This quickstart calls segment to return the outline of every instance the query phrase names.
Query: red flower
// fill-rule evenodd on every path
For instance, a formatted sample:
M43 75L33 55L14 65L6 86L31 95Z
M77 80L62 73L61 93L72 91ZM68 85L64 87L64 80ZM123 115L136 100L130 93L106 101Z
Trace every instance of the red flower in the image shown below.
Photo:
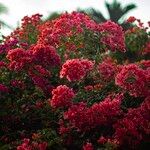
M94 63L93 63L90 61L86 59L73 59L71 60L67 60L62 66L62 68L60 72L60 78L62 78L66 76L66 78L70 81L75 81L80 80L85 77L86 73L90 71L91 70L92 70Z
M91 91L95 88L91 85L86 86L84 87L85 91Z
M130 16L127 20L128 23L132 23L137 20L136 19L134 16Z
M66 121L67 119L69 123L69 127L72 128L74 128L80 131L85 131L90 129L92 127L89 127L89 119L92 117L88 116L91 114L87 114L88 108L85 103L81 102L76 104L75 104L70 107L64 114L64 118Z
M147 42L142 52L143 55L147 55L150 54L150 42Z
M25 89L25 85L23 81L19 80L11 80L11 85L14 87L21 89Z
M24 139L22 144L17 147L17 150L36 150L34 149L39 150L46 150L47 148L47 144L48 146L47 142L43 142L39 143L30 141L30 139Z
M98 143L103 144L107 142L107 139L105 137L101 136L98 140Z
M8 93L9 92L9 88L3 84L0 84L0 92Z
M26 55L26 51L24 49L20 48L15 48L17 49L13 49L8 52L7 57L10 61L18 60Z
M108 21L99 25L99 32L102 33L103 33L103 35L101 39L101 42L107 46L109 50L113 52L117 50L123 52L125 52L125 44L124 33L122 27L115 23L111 21Z
M118 118L118 117L122 115L122 111L120 107L122 99L123 98L122 95L120 95L116 96L113 100L111 98L107 98L103 100L103 101L99 103L95 103L89 110L89 113L92 114L92 119L93 117L92 122L93 120L92 126L94 127L104 125L108 125L108 124L110 125L115 122Z
M25 49L19 48L15 48L17 49L13 49L9 51L8 52L7 56L6 56L7 58L10 62L9 67L11 70L20 71L23 69L26 69L24 68L29 67L30 64L31 66L32 60L32 59L29 54L28 51L23 50Z
M0 62L0 69L3 68L7 67L7 64L5 62L1 61Z
M139 144L143 141L146 141L148 136L150 133L149 123L150 117L150 97L149 97L145 99L145 100L141 105L141 106L137 108L133 108L129 109L128 113L127 113L123 119L118 120L118 122L114 125L115 131L115 133L113 137L118 141L119 145L121 145L135 149L137 148L138 144Z
M40 65L35 65L34 68L37 73L42 76L46 77L50 77L51 74L50 71Z
M40 88L44 93L46 96L49 96L51 91L52 91L53 87L50 83L48 79L44 77L37 75L32 72L32 70L29 70L28 73L30 77L36 86Z
M103 62L98 65L98 70L102 79L105 81L109 81L113 80L116 72L116 68L117 68L116 64L114 63L110 60L104 60Z
M72 128L78 129L76 130L79 131L87 131L94 128L106 125L112 125L122 114L121 108L120 108L122 97L123 96L118 96L112 100L109 98L108 98L103 101L99 103L95 103L94 105L89 108L87 106L85 103L81 102L77 104L71 106L64 114L64 119L69 122L69 126Z
M83 67L85 70L87 72L92 70L94 65L94 62L91 61L87 59L80 59L81 63L83 66Z
M91 30L96 30L97 28L97 24L88 16L82 13L74 12L70 13L72 14L66 13L62 14L61 16L56 19L52 21L49 21L39 27L40 33L39 40L38 38L38 43L50 44L51 45L55 47L58 47L63 44L61 43L63 42L62 38L69 38L73 36L77 36L82 33L83 33L84 29L84 27ZM75 46L74 44L73 49L76 49L76 45Z
M116 85L120 86L121 87L127 91L132 95L136 97L139 96L146 96L149 92L149 90L147 86L146 72L138 67L137 65L133 64L128 64L130 65L123 66L122 70L116 75L116 80L115 78Z
M84 146L83 144L83 150L94 150L92 143L87 142Z
M45 67L49 67L47 68L53 67L59 65L60 65L60 58L58 54L57 53L55 48L51 46L47 46L39 44L37 45L35 45L31 50L33 57L33 61L37 64L41 65Z
M72 99L73 99L75 95L72 89L71 89L65 85L61 85L59 86L55 89L52 91L52 100L51 98L50 103L53 108L66 107L70 106L72 103Z

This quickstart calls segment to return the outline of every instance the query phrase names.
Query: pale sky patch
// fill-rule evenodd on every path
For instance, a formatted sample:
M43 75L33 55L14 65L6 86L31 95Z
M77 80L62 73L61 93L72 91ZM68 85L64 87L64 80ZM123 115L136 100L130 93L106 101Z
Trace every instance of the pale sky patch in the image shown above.
M24 16L29 15L29 16L36 13L39 13L44 15L44 17L48 16L49 13L55 11L67 11L71 12L71 11L75 10L80 7L80 8L84 8L93 7L99 10L107 17L108 15L104 5L105 0L0 0L0 2L7 6L9 10L9 13L5 15L1 15L0 18L0 19L4 21L15 28L19 24L21 20ZM127 15L130 16L132 16L131 15L141 19L142 21L146 22L150 20L150 7L149 9L150 4L150 0L118 0L122 3L123 7L125 4L132 3L134 3L139 7ZM11 33L10 32L10 30L6 29L1 29L1 32L5 34ZM112 0L107 0L108 2L112 2Z

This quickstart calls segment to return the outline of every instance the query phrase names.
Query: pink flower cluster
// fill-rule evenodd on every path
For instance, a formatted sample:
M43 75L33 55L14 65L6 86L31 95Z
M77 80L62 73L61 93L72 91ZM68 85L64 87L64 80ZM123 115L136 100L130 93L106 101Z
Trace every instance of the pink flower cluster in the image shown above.
M150 54L150 42L147 42L144 48L142 53L145 55L148 54Z
M60 58L58 54L57 53L55 48L51 46L39 44L36 45L31 48L31 54L32 52L33 62L34 60L35 64L39 64L45 67L49 67L47 68L53 67L59 65L60 65Z
M72 89L71 89L65 85L61 85L59 86L55 89L53 89L52 94L52 99L48 101L50 101L50 105L54 108L58 108L67 107L71 105L72 103L72 99L74 98L75 94Z
M36 150L34 149L39 150L46 150L47 148L47 143L45 142L39 143L30 141L30 139L23 139L23 143L17 147L17 150Z
M28 26L30 24L34 26L37 26L41 20L42 15L40 14L35 14L30 17L26 16L22 19L22 28L26 28L26 26Z
M0 61L0 69L7 67L7 65L4 61Z
M150 60L144 60L140 62L139 67L143 69L144 70L147 82L146 85L147 83L147 87L149 87L150 85Z
M130 16L127 20L128 23L132 23L136 21L136 18L134 16Z
M32 71L34 70L29 70L28 75L29 73L29 76L32 80L34 84L42 90L46 96L49 96L51 91L52 91L53 87L50 83L50 81L46 78L38 74L36 74Z
M13 49L9 51L8 50L7 58L10 62L9 67L11 70L20 71L23 69L26 69L32 62L32 60L28 52L21 48L15 48L17 49Z
M91 61L86 59L70 59L72 60L67 60L62 66L62 68L60 72L60 78L66 77L70 82L73 81L78 81L84 78L88 72L92 70L94 65L95 64Z
M12 35L18 38L18 37L24 42L20 42L21 47L22 46L26 46L25 47L29 45L29 43L30 45L34 36L35 39L38 33L38 27L37 29L38 25L42 22L41 17L43 16L39 14L35 14L35 15L30 16L32 17L25 16L22 20L21 28L16 29L16 30L13 34L15 35ZM32 37L32 39L29 38ZM30 36L31 35L33 36Z
M77 36L84 31L83 28L86 27L90 29L96 30L95 29L97 28L97 24L86 15L82 13L74 12L70 13L72 14L66 13L65 13L58 18L52 21L50 21L46 23L39 27L40 28L39 30L41 31L38 42L43 43L49 44L57 47L62 44L62 39L73 36Z
M120 108L122 96L118 96L112 100L111 98L107 98L103 101L99 103L95 103L95 104L88 108L85 103L82 102L71 106L64 114L64 119L68 121L69 123L69 127L74 128L80 131L87 131L94 128L107 125L111 126L122 114L121 108Z
M41 76L46 77L50 77L51 75L50 71L40 65L35 65L33 68L37 74L39 74Z
M52 46L48 46L37 44L39 45L32 46L29 50L25 50L21 48L18 48L10 50L7 55L7 59L10 61L9 66L9 67L11 70L20 71L24 69L28 69L35 65L41 65L46 68L48 68L60 65L60 58L55 49L56 48L50 47ZM39 67L36 66L37 70ZM44 67L43 70L44 72ZM40 70L42 71L41 68Z
M0 84L0 93L4 92L2 93L8 93L9 92L9 88L3 84Z
M150 121L150 97L147 97L143 103L142 103L140 107L136 108L130 108L128 112L123 119L119 120L118 121L114 126L115 130L114 138L119 142L119 145L121 145L135 149L136 146L142 141L148 141L148 136L146 136L150 134L149 119Z
M8 39L5 39L2 44L0 44L0 54L4 54L8 52L8 50L9 50L17 46L16 45L18 44L18 40L16 38L11 38L10 37ZM9 39L10 38L10 39Z
M122 27L115 23L111 21L108 21L99 25L99 31L102 32L103 32L104 36L103 38L102 36L101 42L105 44L107 47L108 45L108 49L112 51L116 51L117 50L123 52L125 52L125 46L124 33Z
M94 150L92 143L88 143L90 142L86 143L84 146L83 144L83 150Z
M21 27L16 28L9 36L5 37L5 40L3 44L1 45L0 46L0 52L1 54L1 49L6 50L4 51L11 49L17 48L19 45L21 48L25 48L25 49L29 47L30 45L31 44L35 42L36 41L34 41L38 33L38 31L37 26L42 22L41 17L43 16L39 14L35 14L30 17L29 16L25 16L22 20Z
M112 79L114 79L117 68L117 66L112 60L108 59L105 60L101 63L98 65L98 70L102 79L105 81L112 81Z
M13 79L15 80L11 80L11 86L15 87L16 88L23 89L21 90L25 89L25 85L23 81L21 80L17 80Z
M136 97L138 97L139 95L139 97L148 95L150 91L149 90L148 86L147 82L148 83L146 75L146 72L142 69L137 66L139 65L133 64L128 64L130 65L126 65L122 67L121 71L117 74L115 79L116 85L120 86L122 88L126 91L127 91L132 95Z
M118 50L119 51L123 52L125 51L124 34L123 30L120 26L115 23L111 21L108 21L105 23L98 24L91 19L86 15L81 13L75 12L70 13L72 14L65 13L56 19L51 21L49 21L39 26L40 35L39 33L38 43L50 44L51 45L57 48L62 46L62 47L66 46L66 50L69 49L75 51L79 48L84 48L84 41L80 40L80 44L75 42L74 37L78 38L79 35L79 40L81 35L84 36L84 29L86 29L93 32L93 33L100 34L101 34L103 38L99 37L100 42L99 45L102 41L103 44L107 46L107 49L113 51L113 52Z

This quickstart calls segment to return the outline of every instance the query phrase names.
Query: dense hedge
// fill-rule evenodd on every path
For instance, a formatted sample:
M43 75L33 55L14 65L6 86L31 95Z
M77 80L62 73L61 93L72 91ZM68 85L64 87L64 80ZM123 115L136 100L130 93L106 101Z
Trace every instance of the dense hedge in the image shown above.
M149 147L150 121L150 46L149 28L144 26L140 20L131 16L127 21L133 24L132 28L124 32L122 27L111 21L98 24L82 13L72 12L71 14L65 13L55 20L45 21L41 20L42 15L36 14L30 17L27 16L23 18L21 27L16 29L10 36L2 38L0 46L0 150L14 149L21 150L83 150L113 150L117 149L122 150L139 149L143 150Z

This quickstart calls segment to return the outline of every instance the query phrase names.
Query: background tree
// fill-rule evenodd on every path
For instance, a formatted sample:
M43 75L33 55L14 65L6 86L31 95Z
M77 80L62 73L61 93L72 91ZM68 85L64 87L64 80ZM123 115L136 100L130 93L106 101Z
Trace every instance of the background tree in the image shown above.
M9 13L8 12L8 8L1 3L0 4L0 15L3 14ZM7 23L4 23L6 22L0 19L0 25L11 29L11 25L10 27Z
M98 22L98 23L107 21L109 19L115 22L120 24L125 29L129 28L129 24L124 21L123 19L127 13L136 8L136 5L134 4L127 4L126 6L122 7L121 3L116 0L115 0L111 3L105 2L105 6L107 9L109 16L109 18L106 18L100 11L93 8L89 8L85 10L79 9L78 10L78 11L83 12L89 15L97 22Z
M61 13L59 12L53 12L51 13L50 13L46 19L47 20L51 20L55 19L60 16Z

